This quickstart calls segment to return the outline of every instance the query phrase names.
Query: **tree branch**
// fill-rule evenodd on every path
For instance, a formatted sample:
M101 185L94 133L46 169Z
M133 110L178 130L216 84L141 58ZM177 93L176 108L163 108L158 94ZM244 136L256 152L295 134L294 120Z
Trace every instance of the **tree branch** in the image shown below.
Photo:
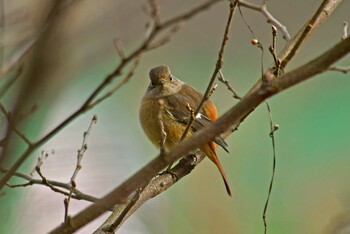
M56 187L65 189L67 191L73 190L74 195L71 197L78 200L85 200L87 201L94 202L99 199L95 197L84 193L77 189L72 187L70 183L65 183L57 181L47 179L46 181L51 185ZM43 183L43 179L35 179L27 175L22 173L17 172L13 174L15 175L14 176L21 178L29 182L22 184L14 185L10 186L14 188L21 187L30 186L35 184L40 185L46 186L47 188L47 184ZM5 174L8 170L0 167L0 172ZM63 194L65 195L69 194L68 193L68 192Z
M222 40L220 49L218 55L218 57L215 68L208 85L206 90L201 101L197 107L194 113L194 117L195 115L196 117L201 110L205 102L209 99L209 95L212 89L212 87L223 65L223 60L225 49L226 46L229 39L229 34L232 22L233 17L238 1L239 0L232 0L230 3L230 7L229 14L226 25L224 35ZM194 118L192 118L187 125L181 137L181 141L182 140L186 137L188 132L191 128L192 125L194 121Z
M191 173L194 168L206 157L200 150L195 153L187 156L179 161L179 163L169 170L169 173L164 173L152 179L150 183L144 188L138 199L128 212L123 218L119 225L114 227L114 230L118 230L125 220L129 217L140 207L147 201L152 198L160 194L169 188L185 176ZM110 229L110 226L114 224L116 219L118 219L125 207L132 202L128 202L127 204L123 204L118 206L115 210L108 218L93 234L107 234Z
M342 1L343 0L324 0L313 16L299 31L281 53L278 57L281 62L281 69L284 69L293 57L295 56L303 42L312 34L314 30L321 26L330 16Z
M311 36L313 32L325 22L332 14L342 1L343 0L323 0L322 4L321 4L312 17L298 32L289 42L278 56L278 60L281 61L280 66L280 70L283 72L285 68L298 51L303 43ZM261 86L261 78L259 78L246 95L247 95L253 92ZM272 74L273 72L273 67L268 68Z
M239 5L253 10L261 12L264 15L268 22L269 23L274 26L279 30L282 32L283 36L284 39L288 41L291 38L289 33L286 27L275 18L274 17L268 10L266 4L268 3L265 0L261 6L251 3L241 0L239 0Z
M131 194L139 188L145 186L158 172L184 155L209 141L214 137L224 132L239 122L244 117L251 113L256 107L268 98L312 77L326 70L334 63L346 55L350 50L350 38L347 38L336 45L320 56L306 64L284 75L279 79L265 79L266 81L263 85L253 92L247 95L237 104L214 122L207 127L197 132L192 136L181 142L165 155L159 156L153 160L115 189L70 219L73 226L67 223L56 228L50 233L70 233L77 230L102 214L115 204L126 203Z

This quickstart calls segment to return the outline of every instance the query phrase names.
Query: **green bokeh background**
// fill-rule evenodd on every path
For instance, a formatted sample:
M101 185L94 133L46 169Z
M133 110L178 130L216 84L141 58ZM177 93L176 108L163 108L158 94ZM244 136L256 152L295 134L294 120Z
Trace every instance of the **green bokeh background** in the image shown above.
M335 72L328 72L290 89L270 99L274 123L279 124L280 128L276 134L277 167L275 181L267 217L270 233L336 233L337 228L345 233L350 233L350 144L349 137L350 123L350 76ZM56 150L45 162L42 169L47 178L68 182L75 166L76 152L81 144L83 134L94 114L98 115L98 123L92 130L82 168L77 180L78 188L87 193L97 196L104 195L137 171L157 154L157 150L147 139L138 122L138 107L149 81L147 75L150 68L160 64L166 64L170 66L174 75L204 92L214 68L228 12L228 1L223 1L187 22L168 44L143 56L140 64L131 80L113 96L73 122L36 152L19 171L26 173L31 171L41 150ZM270 180L272 165L272 149L269 134L269 120L265 105L261 105L244 122L235 133L228 138L230 154L219 150L219 156L233 190L233 198L228 198L216 167L207 159L188 176L164 193L148 202L121 227L120 233L263 233L262 214ZM39 61L41 66L46 69L34 71L45 78L34 90L30 103L39 102L41 107L20 126L33 140L43 135L59 123L79 106L99 83L115 68L119 60L112 42L116 36L121 39L128 54L142 42L148 17L142 10L147 1L102 1L84 0L74 5L60 17L54 28L46 38L44 51L39 45L26 58L27 68ZM64 213L63 201L64 197L44 187L33 186L19 189L6 189L6 196L0 197L0 233L46 233L62 222ZM238 93L244 94L260 76L260 50L250 44L252 37L240 16L236 13L225 57L223 73L234 85ZM328 21L303 46L301 51L287 68L288 71L312 59L339 41L342 34L342 22L350 19L350 1L344 1ZM9 16L19 8L27 22L19 21L5 26L5 33L2 38L7 46L5 52L10 53L17 43L39 25L50 5L49 0L24 1L4 1L5 12ZM286 25L293 36L317 8L321 1L311 0L282 1L270 0L268 6L274 16ZM244 14L266 51L271 41L270 27L259 13L243 9ZM180 1L160 0L162 19L167 19L189 9L204 1ZM237 103L223 85L219 86L212 98L221 114ZM90 203L73 200L69 214L73 215ZM77 233L91 233L104 220L105 215ZM12 106L18 84L4 100L7 106ZM264 58L265 69L272 61L271 56L265 51ZM286 42L279 36L278 49L282 49ZM339 65L350 65L350 58L340 60ZM21 147L16 144L12 161Z

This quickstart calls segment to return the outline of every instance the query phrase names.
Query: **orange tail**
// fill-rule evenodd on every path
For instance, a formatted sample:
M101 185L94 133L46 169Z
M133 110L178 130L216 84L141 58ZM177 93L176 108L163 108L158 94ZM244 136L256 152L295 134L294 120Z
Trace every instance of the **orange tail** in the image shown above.
M231 190L227 181L227 179L223 169L216 154L216 146L214 142L210 142L210 143L200 148L211 160L218 168L220 172L224 182L226 189L227 192L229 196L232 196L231 191Z

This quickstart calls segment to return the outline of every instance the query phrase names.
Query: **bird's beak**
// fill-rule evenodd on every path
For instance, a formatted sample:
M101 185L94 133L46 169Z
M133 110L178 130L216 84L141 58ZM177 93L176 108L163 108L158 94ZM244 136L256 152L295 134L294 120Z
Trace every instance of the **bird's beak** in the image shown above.
M159 85L163 86L165 84L165 80L164 79L160 79L159 81Z

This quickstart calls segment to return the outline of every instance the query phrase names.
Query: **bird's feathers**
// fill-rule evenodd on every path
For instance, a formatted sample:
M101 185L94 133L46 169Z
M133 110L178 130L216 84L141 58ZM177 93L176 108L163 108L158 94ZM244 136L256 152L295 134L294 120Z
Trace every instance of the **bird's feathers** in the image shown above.
M174 95L163 97L165 108L167 113L175 120L181 123L185 126L189 123L191 113L188 108L187 103L191 109L195 111L197 107L201 101L203 96L199 92L188 85L187 84L183 84L181 91ZM203 106L199 113L194 120L191 126L191 131L195 132L199 130L208 125L217 118L217 112L215 107L209 99ZM228 153L227 145L228 146L224 139L220 135L212 139L212 141L219 145Z

